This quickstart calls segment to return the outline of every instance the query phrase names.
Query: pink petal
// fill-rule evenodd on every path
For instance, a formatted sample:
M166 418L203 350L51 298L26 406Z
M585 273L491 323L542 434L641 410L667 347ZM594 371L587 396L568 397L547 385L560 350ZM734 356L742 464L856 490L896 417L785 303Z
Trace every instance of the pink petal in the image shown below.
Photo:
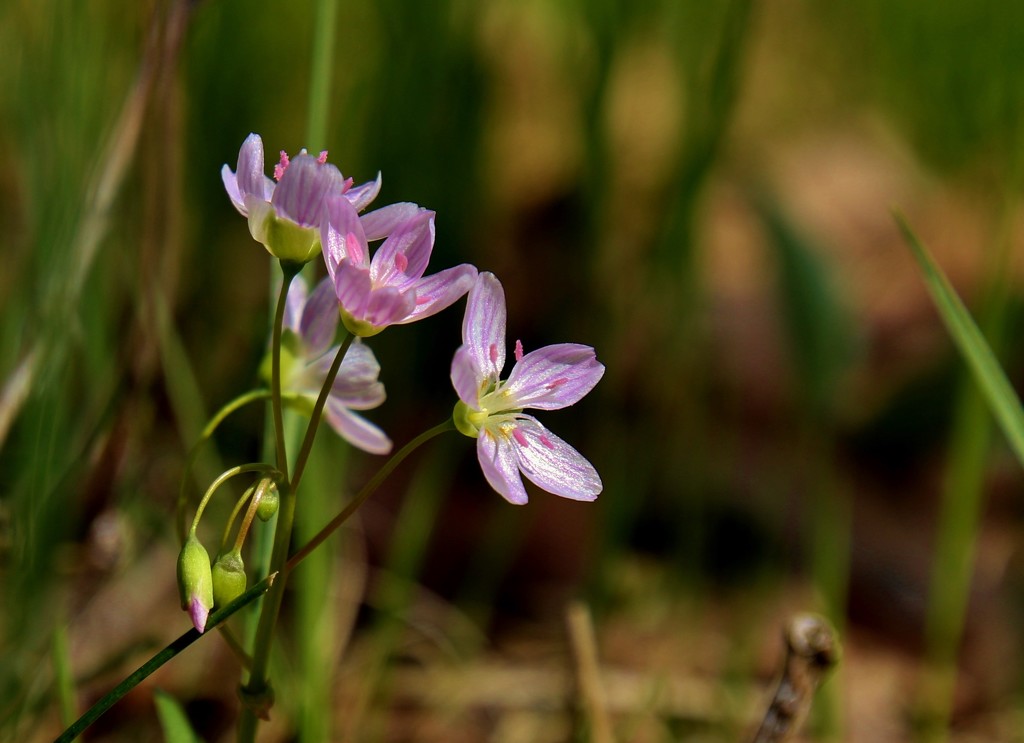
M238 191L243 200L246 195L255 195L263 199L265 198L264 150L262 141L259 135L251 133L246 139L240 149L236 173Z
M243 196L239 190L236 173L226 164L222 166L221 175L223 184L232 203L238 212L243 216L249 216L245 207Z
M354 317L361 318L365 315L372 290L372 284L368 270L359 267L344 259L336 268L334 274L334 284L335 292L338 302L344 310Z
M195 628L199 633L203 633L209 617L210 607L205 606L198 597L193 597L189 603L188 612Z
M506 305L502 285L491 272L481 272L469 292L462 333L463 342L467 347L478 369L486 376L495 380L499 378L505 362Z
M360 219L368 241L373 241L385 238L400 224L415 216L422 209L417 204L406 202L401 202L377 209L361 216Z
M508 439L516 457L519 468L526 477L539 487L558 496L581 501L594 501L604 487L595 468L575 449L549 431L535 419L529 416L521 416L517 421L517 428L513 436Z
M405 319L412 311L415 306L415 295L411 292L404 293L393 287L380 287L372 289L366 309L361 319L365 320L378 328L383 328L389 325L398 323Z
M490 486L511 503L521 506L529 500L519 473L517 459L512 442L500 434L496 435L485 429L477 439L477 453L481 469Z
M298 275L293 279L288 291L283 318L283 327L291 330L298 334L300 333L300 325L307 299L307 288L306 283L302 276ZM280 288L280 283L278 282L278 293Z
M380 428L360 416L353 413L337 400L329 398L325 410L325 418L330 426L343 438L354 446L369 453L382 455L390 452L392 448L392 442Z
M474 410L479 410L479 399L481 386L485 380L476 365L472 355L464 344L454 354L451 367L451 378L453 386L461 401Z
M357 212L361 211L373 201L379 193L381 188L382 183L381 174L378 172L376 179L365 183L350 189L345 193L345 197L350 201Z
M338 303L330 277L325 277L317 286L305 302L300 324L296 327L304 342L306 354L310 358L316 358L325 352L334 340L339 320ZM295 280L297 284L302 277L298 276ZM305 284L303 280L302 285L304 290Z
M321 164L313 157L307 154L300 154L293 158L277 186L272 197L272 202L279 215L283 215L303 227L320 227L324 213L325 198L335 192L341 194L343 190L344 178L335 166L328 164Z
M592 389L602 377L605 369L597 360L593 348L578 344L557 344L542 348L525 355L513 368L504 389L512 394L516 402L513 407L526 407L540 409L558 409L576 403Z
M377 286L388 285L404 290L421 277L426 269L434 245L434 211L422 210L409 219L397 225L375 254L371 263L371 278Z
M357 339L348 350L331 390L331 398L341 401L349 408L366 410L377 407L385 401L386 395L383 384L378 381L380 366L371 349ZM323 358L333 360L333 354L326 354ZM326 376L326 367L321 379Z
M407 324L435 314L447 308L468 292L476 279L477 271L475 267L469 264L463 264L423 278L412 284L409 293L415 293L415 308L402 323Z
M358 216L351 204L342 196L328 197L325 203L325 218L321 226L321 236L322 248L327 269L331 278L336 280L335 271L338 265L346 259L364 269L369 267L368 255L369 251L365 235Z

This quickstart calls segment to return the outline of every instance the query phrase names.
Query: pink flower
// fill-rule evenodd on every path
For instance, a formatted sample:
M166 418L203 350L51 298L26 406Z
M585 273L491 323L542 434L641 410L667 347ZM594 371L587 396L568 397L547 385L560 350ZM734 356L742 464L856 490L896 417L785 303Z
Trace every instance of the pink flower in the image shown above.
M459 398L453 418L460 432L477 439L478 460L489 484L512 504L527 503L527 495L520 473L546 491L567 498L592 502L604 488L596 470L578 451L546 429L537 419L522 412L526 408L552 410L575 404L593 388L605 372L591 347L578 344L553 344L524 355L518 340L515 347L516 361L506 381L501 379L505 358L506 307L503 288L493 273L481 272L469 294L463 326L463 345L455 352L450 375Z
M345 198L328 198L321 239L326 266L339 304L342 321L351 333L364 337L373 335L393 324L407 324L432 315L451 305L468 291L478 273L472 265L464 264L424 277L434 243L434 213L410 203L394 204L359 217L356 208ZM385 238L371 260L368 241Z
M325 200L330 196L342 196L358 211L364 209L377 195L381 186L380 176L375 180L353 188L351 178L345 178L338 168L326 162L326 151L314 158L303 150L291 160L283 151L274 172L276 182L264 174L264 149L260 135L250 134L241 146L236 172L224 165L221 172L223 183L234 206L248 221L253 238L264 245L270 253L281 260L301 264L310 261L320 250L320 227L325 211Z
M311 411L339 347L332 344L336 334L339 317L331 281L326 278L307 297L307 288L302 276L296 276L289 288L284 320L285 333L282 342L282 389L300 394ZM330 391L323 415L335 432L355 447L373 454L388 454L393 443L382 430L353 411L379 407L385 400L384 385L378 381L380 367L372 351L358 339L349 348ZM269 377L269 366L264 375Z

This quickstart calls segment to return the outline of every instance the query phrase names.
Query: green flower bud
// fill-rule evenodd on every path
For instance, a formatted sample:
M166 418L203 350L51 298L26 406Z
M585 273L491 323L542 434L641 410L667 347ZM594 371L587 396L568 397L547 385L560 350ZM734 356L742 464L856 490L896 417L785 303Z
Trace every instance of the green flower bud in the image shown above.
M209 613L214 604L213 583L209 554L192 531L188 537L179 555L177 563L177 575L182 609L188 612L196 629L200 632L204 631Z
M262 496L257 506L256 515L261 521L266 522L270 520L276 513L278 509L280 500L279 492L276 484L273 480L266 478L257 486L257 495L262 488Z
M239 596L245 591L247 580L240 551L232 551L218 556L212 568L212 589L214 604L217 608L222 608Z

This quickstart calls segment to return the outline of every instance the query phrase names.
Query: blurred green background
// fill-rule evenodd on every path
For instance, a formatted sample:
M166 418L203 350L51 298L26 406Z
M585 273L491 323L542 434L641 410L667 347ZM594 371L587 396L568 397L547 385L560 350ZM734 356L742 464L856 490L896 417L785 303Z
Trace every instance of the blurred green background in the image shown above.
M529 506L515 509L487 488L465 438L437 440L400 471L295 587L275 673L281 711L265 732L271 740L589 740L562 698L519 703L503 686L487 698L488 672L519 689L521 671L563 667L565 601L584 598L596 617L604 660L631 681L608 682L620 740L735 740L751 727L777 663L779 626L793 610L820 610L842 628L848 651L811 728L822 738L874 741L945 736L1020 741L1021 477L944 333L889 211L899 206L980 316L1013 379L1020 376L1019 205L1024 64L1024 4L902 1L387 0L337 4L325 129L310 109L312 52L323 3L8 0L0 5L0 135L6 175L0 183L4 267L0 274L0 591L0 735L45 740L147 656L187 627L174 593L174 504L185 455L211 411L254 385L267 342L271 264L225 196L219 175L250 131L260 133L268 151L322 150L358 183L384 173L380 204L410 200L437 210L434 270L466 260L501 277L509 303L509 336L531 349L562 340L593 344L608 374L584 402L542 420L596 463L606 488L596 505L570 503L533 489ZM373 338L390 399L370 416L400 444L449 415L455 399L447 377L461 322L461 304L438 317ZM152 683L175 694L204 740L229 737L239 668L213 637L159 672ZM308 483L307 534L327 520L380 463L322 435ZM223 467L259 458L264 414L254 408L228 421L200 470L202 486ZM151 686L143 686L103 719L92 739L137 740L159 736ZM431 698L432 672L452 674L450 695ZM700 684L706 696L673 694L678 677Z

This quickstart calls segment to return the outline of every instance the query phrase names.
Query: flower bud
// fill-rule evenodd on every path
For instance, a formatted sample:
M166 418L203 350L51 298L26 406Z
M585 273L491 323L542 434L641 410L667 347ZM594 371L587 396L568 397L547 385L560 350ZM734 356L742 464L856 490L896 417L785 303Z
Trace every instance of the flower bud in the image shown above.
M245 591L247 580L240 551L232 551L218 556L212 568L212 588L214 604L217 608L222 608L239 596Z
M270 520L276 513L278 509L280 500L279 492L276 483L268 477L257 485L257 495L262 489L262 495L257 506L256 515L261 521L266 522Z
M194 626L200 633L204 631L208 616L214 602L212 574L209 555L193 531L188 537L179 555L177 565L177 575L182 609L189 612Z

